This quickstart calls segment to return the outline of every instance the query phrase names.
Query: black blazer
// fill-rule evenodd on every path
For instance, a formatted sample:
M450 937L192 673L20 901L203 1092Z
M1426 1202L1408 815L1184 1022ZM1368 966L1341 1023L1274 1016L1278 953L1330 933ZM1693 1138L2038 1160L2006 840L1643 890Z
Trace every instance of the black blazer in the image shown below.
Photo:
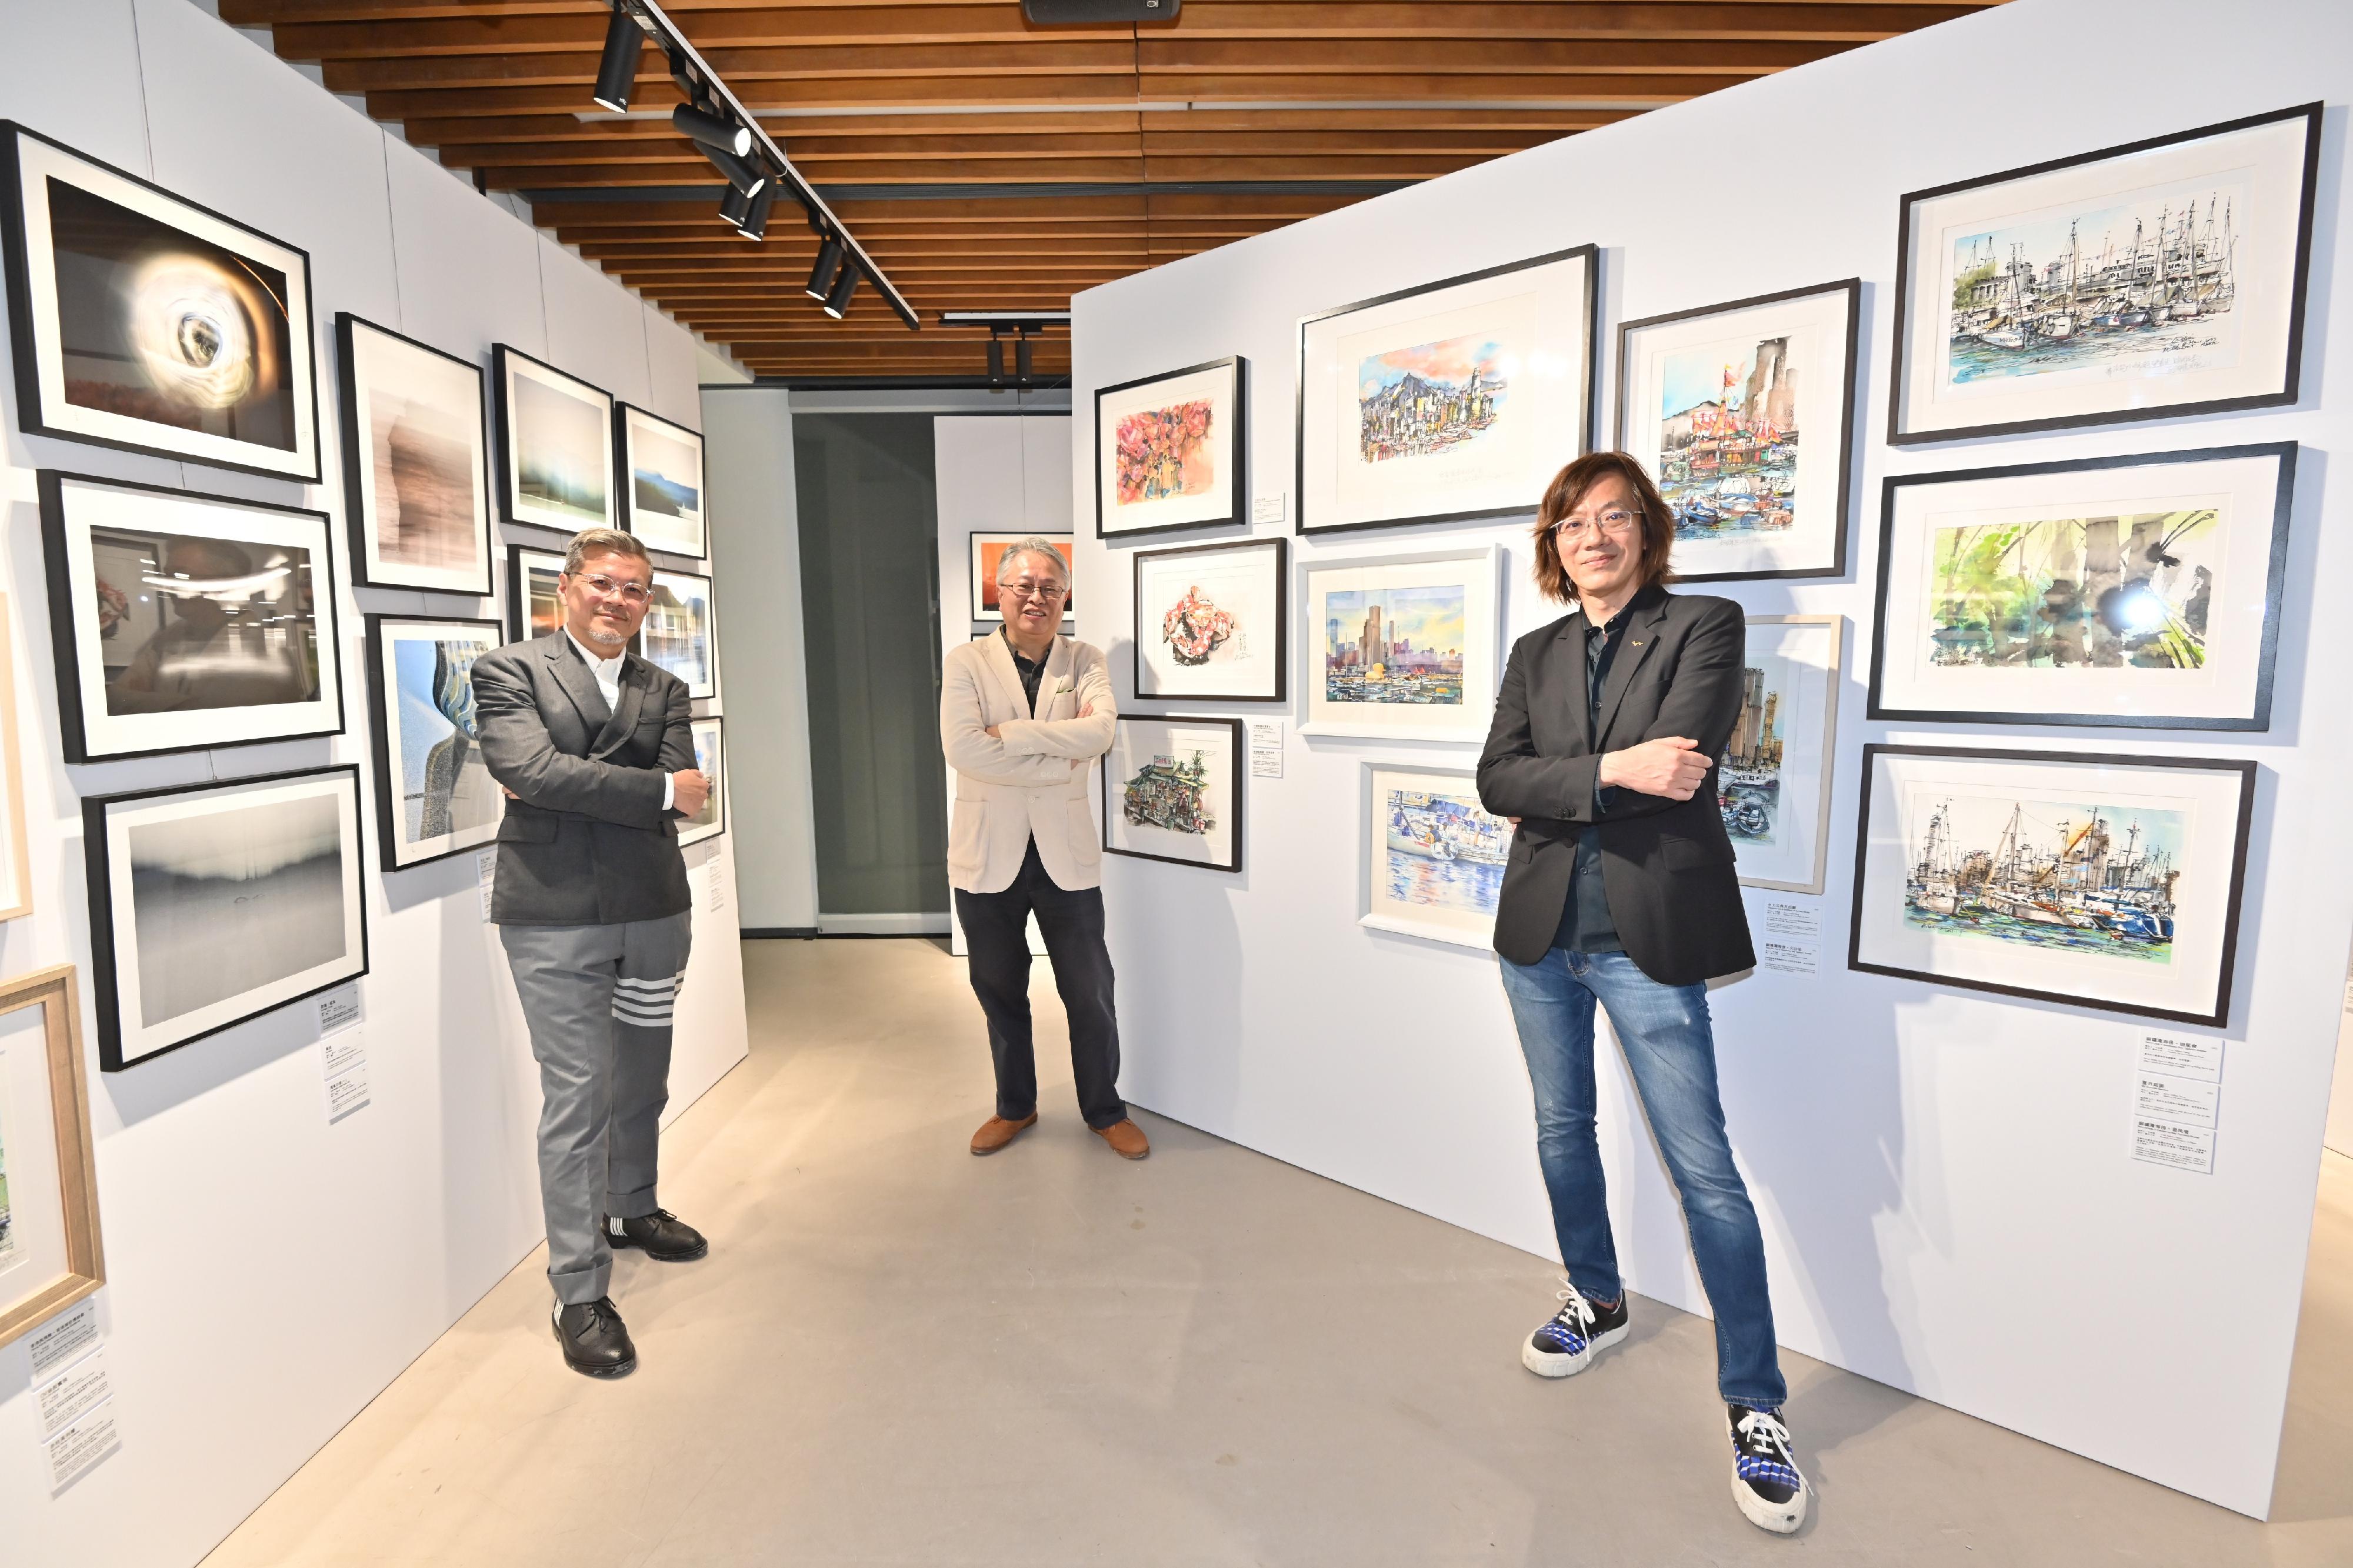
M1655 586L1638 595L1607 675L1594 727L1599 740L1588 745L1585 616L1580 610L1521 638L1512 650L1477 777L1480 797L1490 813L1520 817L1500 894L1494 948L1515 963L1536 963L1552 945L1567 896L1578 830L1596 825L1610 913L1626 952L1647 976L1680 986L1751 968L1755 961L1728 837L1719 815L1715 764L1690 800L1679 802L1620 787L1606 813L1595 815L1598 757L1653 738L1694 738L1703 754L1719 760L1738 717L1745 660L1745 618L1739 605L1720 597L1672 595Z
M691 729L691 699L684 682L632 653L622 666L618 703L609 710L586 663L561 629L529 642L508 645L479 658L471 671L484 758L491 775L512 793L501 822L491 917L499 924L614 924L659 919L689 910L691 900L675 825L681 814L664 808L665 774L697 766Z

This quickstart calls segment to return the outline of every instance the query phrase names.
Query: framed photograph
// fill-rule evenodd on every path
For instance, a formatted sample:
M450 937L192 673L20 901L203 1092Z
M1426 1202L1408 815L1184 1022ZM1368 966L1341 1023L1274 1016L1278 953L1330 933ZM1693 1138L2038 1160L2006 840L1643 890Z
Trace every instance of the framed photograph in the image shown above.
M702 575L657 568L653 574L651 604L641 626L636 648L645 658L685 682L693 700L705 701L718 697L712 578Z
M504 796L483 761L470 675L474 661L503 642L501 626L493 620L369 615L365 619L382 868L396 871L493 842L503 813Z
M1286 539L1277 538L1141 552L1134 555L1134 690L1138 699L1198 699L1279 702L1286 700L1288 585Z
M1845 570L1861 283L1852 279L1624 323L1620 330L1618 446L1644 462L1674 512L1673 560L1678 582L1839 575Z
M1473 771L1367 761L1363 764L1364 810L1359 871L1359 925L1473 948L1492 948L1498 900L1514 831L1510 822L1486 813L1478 797Z
M0 594L0 921L32 913L33 903L14 677L11 627L6 596Z
M339 733L344 728L330 521L324 512L42 469L38 476L65 761L75 763Z
M344 766L84 799L83 807L101 1068L114 1072L365 973L368 970L357 766Z
M1095 395L1096 520L1098 539L1247 522L1248 515L1245 453L1247 361L1231 357L1098 389Z
M343 462L356 584L369 586L420 589L487 597L493 592L493 560L481 368L343 311L336 316Z
M638 537L649 550L700 560L710 556L707 529L703 438L701 434L630 405L617 404L616 416L620 455L620 526Z
M701 812L681 820L678 825L678 841L682 847L722 835L725 830L725 790L723 720L716 717L692 719L691 727L697 767L711 784L710 793Z
M614 440L615 404L609 394L501 342L493 348L493 382L501 457L499 486L501 515L510 523L543 527L570 534L588 527L616 527Z
M78 988L72 965L58 965L0 982L0 1348L96 1291L105 1281L90 1100L85 1075Z
M305 252L11 122L0 121L0 242L5 242L20 420L24 431L314 483L322 477L309 255Z
M1913 193L1900 202L1895 342L1888 440L1902 445L2284 405L2296 401L2323 105L2313 103Z
M1030 533L976 531L970 534L970 577L971 621L1002 622L1002 611L997 590L997 573L1006 548ZM1049 532L1033 535L1051 542L1063 560L1066 572L1072 570L1074 534ZM1075 593L1063 600L1062 630L1069 631L1074 619Z
M1870 677L1870 717L1887 720L2261 731L2268 728L2297 446L2277 443L1889 478L1885 480L1878 603Z
M2226 1027L2256 769L2253 762L1872 744L1865 747L1850 963L1856 970L2216 1027Z
M1479 743L1486 738L1500 679L1502 655L1502 552L1493 545L1409 555L1309 561L1301 572L1307 706L1299 733Z
M1242 721L1229 719L1121 716L1117 719L1113 747L1104 759L1104 847L1108 853L1239 872L1242 856L1241 817L1246 746Z
M1742 708L1718 771L1720 814L1735 849L1739 879L1746 886L1816 894L1823 889L1844 616L1747 616Z
M525 641L554 633L564 624L557 583L565 569L565 552L510 544L508 551L509 570L508 627L512 641Z
M1337 308L1301 321L1297 388L1297 531L1300 534L1534 512L1546 486L1563 465L1590 449L1599 301L1597 247L1587 245Z

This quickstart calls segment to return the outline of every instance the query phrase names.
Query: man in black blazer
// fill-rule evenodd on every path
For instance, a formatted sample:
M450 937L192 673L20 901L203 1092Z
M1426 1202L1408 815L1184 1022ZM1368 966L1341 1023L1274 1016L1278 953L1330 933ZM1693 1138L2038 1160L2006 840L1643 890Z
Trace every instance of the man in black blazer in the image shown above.
M1550 597L1576 605L1570 615L1518 640L1509 659L1477 780L1483 805L1518 824L1499 897L1494 946L1535 1089L1539 1155L1567 1275L1560 1310L1522 1345L1523 1365L1543 1376L1567 1377L1627 1334L1628 1314L1607 1214L1595 1122L1594 1005L1607 1009L1681 1200L1701 1277L1715 1316L1719 1374L1734 1460L1730 1489L1744 1515L1767 1531L1793 1532L1804 1521L1810 1493L1789 1449L1760 1228L1725 1133L1704 981L1754 966L1730 841L1719 815L1716 763L1740 713L1745 658L1745 616L1732 600L1666 592L1674 517L1639 462L1621 453L1597 453L1568 465L1546 490L1535 527L1536 583Z
M666 1101L674 1001L690 951L691 899L674 824L700 809L709 791L691 744L688 688L628 649L649 607L653 570L642 543L623 531L593 528L573 537L557 589L565 624L548 636L499 648L475 661L471 676L486 765L511 798L501 826L492 907L543 1077L539 1158L556 1335L569 1366L588 1375L617 1376L633 1369L637 1352L608 1293L613 1247L636 1247L658 1261L689 1261L708 1252L704 1237L655 1204L659 1119Z

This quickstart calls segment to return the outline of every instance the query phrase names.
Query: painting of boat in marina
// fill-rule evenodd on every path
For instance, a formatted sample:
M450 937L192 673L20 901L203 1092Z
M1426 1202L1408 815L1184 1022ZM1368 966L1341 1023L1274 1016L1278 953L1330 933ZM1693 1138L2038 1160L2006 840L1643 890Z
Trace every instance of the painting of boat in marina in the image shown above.
M1479 801L1471 771L1366 763L1365 836L1360 924L1467 946L1489 947L1514 830L1510 823L1487 812Z
M1788 338L1667 355L1660 389L1661 455L1657 481L1672 510L1677 542L1740 532L1787 531L1794 520L1799 434L1797 404L1798 374L1790 363Z
M1904 895L1907 921L1924 929L2166 963L2171 961L2177 918L2176 889L2188 824L2179 809L2080 801L2016 800L1954 796L1934 801L1917 837Z
M1242 752L1241 721L1122 716L1117 721L1112 747L1104 761L1104 847L1108 852L1231 871L1240 869L1240 766Z

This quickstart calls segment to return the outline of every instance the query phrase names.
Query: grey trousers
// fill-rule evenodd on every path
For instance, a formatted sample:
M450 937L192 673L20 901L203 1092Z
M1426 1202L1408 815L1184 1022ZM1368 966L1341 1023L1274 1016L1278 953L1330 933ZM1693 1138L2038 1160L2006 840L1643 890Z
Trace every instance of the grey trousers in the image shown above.
M539 1131L539 1163L552 1287L563 1305L592 1302L608 1294L612 1257L599 1216L637 1217L655 1212L659 1120L667 1101L674 1003L691 948L691 910L659 920L610 925L502 925L500 930L542 1074L543 1107Z

